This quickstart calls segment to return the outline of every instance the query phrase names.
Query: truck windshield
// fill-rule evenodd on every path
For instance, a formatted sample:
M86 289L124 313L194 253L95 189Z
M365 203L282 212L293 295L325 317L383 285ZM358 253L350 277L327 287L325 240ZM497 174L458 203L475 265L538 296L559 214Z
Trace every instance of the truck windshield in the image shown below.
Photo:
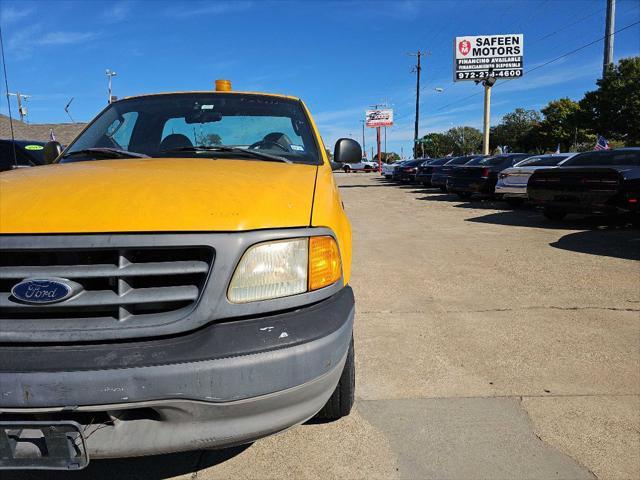
M318 147L308 119L300 101L267 95L266 94L204 93L164 94L138 97L115 102L105 109L69 147L61 158L60 163L91 160L105 158L104 151L99 155L93 155L90 149L114 149L123 153L129 152L151 157L215 157L251 159L256 160L259 156L243 154L242 149L284 158L295 163L319 164ZM124 154L114 158L125 158Z

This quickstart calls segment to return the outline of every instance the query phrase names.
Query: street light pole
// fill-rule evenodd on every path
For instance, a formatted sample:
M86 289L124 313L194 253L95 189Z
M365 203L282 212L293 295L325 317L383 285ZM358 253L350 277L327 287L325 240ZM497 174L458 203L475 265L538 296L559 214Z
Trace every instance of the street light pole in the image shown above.
M362 150L365 154L366 157L366 152L365 133L365 126L366 122L363 120L361 120L362 126Z

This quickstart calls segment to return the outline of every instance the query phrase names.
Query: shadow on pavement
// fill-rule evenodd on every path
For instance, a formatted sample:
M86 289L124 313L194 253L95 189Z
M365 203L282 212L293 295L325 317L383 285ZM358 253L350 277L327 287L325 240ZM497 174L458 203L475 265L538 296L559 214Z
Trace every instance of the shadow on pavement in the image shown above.
M489 223L503 225L564 230L594 230L599 229L609 231L619 228L624 228L628 226L629 222L624 217L616 217L595 215L591 216L576 216L570 215L566 218L560 221L553 221L545 218L542 213L536 210L521 207L515 210L510 207L506 207L505 211L489 214L483 216L466 219L466 221L480 223ZM457 207L466 208L473 208L472 206L468 207L463 207L460 205Z
M77 472L59 471L4 471L0 477L4 480L123 480L143 479L150 480L161 480L181 475L188 474L222 463L236 456L252 445L248 444L241 446L219 450L203 450L135 458L100 460L93 460L86 469Z
M515 210L515 208L507 203L503 201L499 200L483 199L469 199L463 202L455 207L460 208L477 209L500 210ZM517 207L517 209L521 209L523 207Z
M597 229L568 234L562 237L557 241L549 244L553 247L564 250L595 255L631 260L640 260L640 232L636 229Z
M341 185L337 186L341 189L350 188L373 188L388 187L388 185L384 184L372 185L368 185L362 184L364 185Z
M416 198L418 200L433 201L443 201L457 202L461 202L465 201L461 199L456 195L454 194L444 193L435 193L433 194L428 194L428 196Z

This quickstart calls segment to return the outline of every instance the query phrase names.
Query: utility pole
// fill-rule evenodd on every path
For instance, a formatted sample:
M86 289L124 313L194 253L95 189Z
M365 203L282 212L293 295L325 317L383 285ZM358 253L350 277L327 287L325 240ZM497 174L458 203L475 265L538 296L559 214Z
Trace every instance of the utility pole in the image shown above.
M366 122L363 120L361 120L362 126L362 150L365 154L366 157L366 152L365 133L365 126Z
M416 73L416 106L414 130L414 158L417 157L417 145L419 126L419 106L420 88L421 66L421 56L426 54L419 50L415 53L409 53L410 56L417 56L417 61L416 66L413 68Z
M112 103L112 77L117 76L117 73L109 69L106 69L105 73L108 78L108 103Z
M615 20L615 0L607 0L606 24L605 29L604 55L603 62L603 79L604 77L609 65L613 63L614 42Z
M418 149L417 145L419 133L419 114L420 92L420 87L421 69L422 71L421 62L421 57L424 55L430 55L430 52L423 52L419 50L414 53L409 53L408 55L417 57L417 61L415 66L413 70L416 74L416 110L415 114L414 135L414 158L418 158Z
M28 112L27 111L26 106L23 105L22 100L26 101L31 96L22 94L19 92L15 92L17 93L8 93L9 96L14 96L17 98L18 112L20 116L20 120L24 123L25 117L26 117Z

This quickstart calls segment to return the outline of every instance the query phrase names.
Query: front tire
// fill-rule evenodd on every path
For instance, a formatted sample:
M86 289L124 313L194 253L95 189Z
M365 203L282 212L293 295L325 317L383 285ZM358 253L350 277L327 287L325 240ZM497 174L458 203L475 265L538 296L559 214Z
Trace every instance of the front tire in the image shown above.
M349 173L351 172L351 168L348 166L344 166L343 169L345 173Z
M354 342L352 336L349 348L346 361L338 384L332 395L320 412L319 411L315 418L326 420L336 420L348 415L351 411L355 398L355 371L354 348Z

